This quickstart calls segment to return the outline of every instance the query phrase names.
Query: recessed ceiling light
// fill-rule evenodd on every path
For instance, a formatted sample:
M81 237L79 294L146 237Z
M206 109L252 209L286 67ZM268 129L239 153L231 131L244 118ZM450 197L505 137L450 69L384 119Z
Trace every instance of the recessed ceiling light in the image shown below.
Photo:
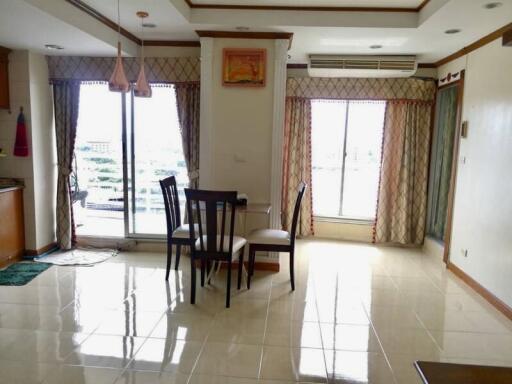
M249 27L243 26L239 26L235 28L237 31L249 31Z
M61 46L54 44L45 44L45 48L49 50L62 50L65 49Z
M445 31L445 34L456 34L461 32L461 30L459 29L449 29Z
M156 24L152 23L144 23L141 25L145 28L156 28L157 26Z
M485 4L483 7L486 9L494 9L502 6L503 4L500 2L492 2Z
M372 45L368 48L373 49L380 49L384 46L380 45L376 44L377 45Z

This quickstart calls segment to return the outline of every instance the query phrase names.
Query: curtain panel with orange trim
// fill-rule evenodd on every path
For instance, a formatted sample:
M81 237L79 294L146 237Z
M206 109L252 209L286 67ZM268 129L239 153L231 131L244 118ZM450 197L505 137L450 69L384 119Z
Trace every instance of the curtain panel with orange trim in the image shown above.
M284 145L282 206L283 210L283 226L287 228L294 185L303 179L311 186L311 100L318 99L349 100L378 100L387 102L383 134L383 145L376 218L373 227L373 241L379 243L393 243L412 245L419 245L423 243L425 231L428 173L428 164L432 119L432 111L437 88L435 80L412 78L321 78L300 77L287 79L285 135ZM304 228L301 234L311 234L313 230L312 207L312 198L305 200L303 223ZM308 190L311 195L314 186Z

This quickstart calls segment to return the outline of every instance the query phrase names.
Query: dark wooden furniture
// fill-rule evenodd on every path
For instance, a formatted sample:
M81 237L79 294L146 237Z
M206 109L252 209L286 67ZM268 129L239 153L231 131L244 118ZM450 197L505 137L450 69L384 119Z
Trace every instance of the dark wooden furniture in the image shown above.
M507 367L484 366L478 365L468 365L434 362L416 361L415 366L425 384L508 384L512 383L512 367Z
M174 175L159 181L162 191L165 207L167 231L167 254L166 277L168 281L172 258L172 246L176 245L176 251L175 270L178 269L180 260L181 248L183 245L190 246L189 225L186 224L182 225L177 185Z
M249 244L249 263L248 284L248 288L250 288L250 282L251 278L254 273L255 255L257 251L276 252L288 252L290 255L290 279L292 291L295 290L294 271L294 252L297 224L300 211L301 202L307 186L304 182L301 182L298 187L298 192L293 214L291 231L289 234L287 231L272 229L264 229L253 231L250 235L248 240Z
M9 49L0 46L0 109L10 109L9 85L8 66L8 55L10 51Z
M241 288L244 249L246 242L244 238L234 235L236 209L237 205L237 191L226 191L228 192L185 189L188 216L191 224L197 225L198 239L191 244L191 303L195 304L196 276L196 267L195 260L201 260L201 286L204 286L205 278L205 269L212 261L227 262L227 280L226 307L230 308L231 272L233 259L238 255L238 280L237 289ZM192 225L189 229L191 240L194 235ZM218 207L221 211L221 215L218 215ZM220 231L217 230L220 223Z
M0 267L11 263L23 257L25 248L24 227L23 204L23 191L21 187L8 188L0 189L0 216L2 224L0 224Z

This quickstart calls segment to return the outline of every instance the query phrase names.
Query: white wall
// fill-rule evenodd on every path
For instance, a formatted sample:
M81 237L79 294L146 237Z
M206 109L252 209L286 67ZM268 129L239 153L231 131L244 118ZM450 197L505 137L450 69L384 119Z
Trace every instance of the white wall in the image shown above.
M210 136L212 140L208 143L200 143L210 146L211 156L212 184L209 186L215 189L234 190L248 194L250 201L254 203L270 203L270 184L273 112L274 40L218 39L214 39L213 49L212 78L212 90L213 96L211 101L212 115ZM267 48L266 86L261 88L251 87L223 87L222 82L222 68L223 50L225 48Z
M55 241L55 215L56 193L56 176L55 141L53 121L53 110L51 89L48 80L48 69L46 60L43 55L29 52L29 68L30 90L32 133L33 168L35 216L36 244L36 249L41 248Z
M48 72L44 56L26 51L12 51L9 56L9 82L11 98L11 112L5 111L0 111L0 145L9 156L0 159L0 177L4 177L22 179L25 185L24 197L25 249L36 250L54 242L55 223L54 218L54 176L52 112L52 102L48 80ZM14 157L13 153L16 131L16 122L20 107L24 108L29 144L29 157Z
M512 78L509 73L512 66L512 48L502 47L500 38L458 60L448 64L439 69L440 76L465 68L466 72L463 107L463 120L468 121L468 137L461 140L454 211L453 232L449 260L508 305L512 307L512 179L511 175L512 157ZM462 250L468 250L468 256L464 257Z

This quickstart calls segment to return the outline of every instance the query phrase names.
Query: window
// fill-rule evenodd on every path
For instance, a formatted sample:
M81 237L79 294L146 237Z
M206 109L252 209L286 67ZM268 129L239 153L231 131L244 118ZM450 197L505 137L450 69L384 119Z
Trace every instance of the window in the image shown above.
M107 84L82 84L80 91L79 116L75 149L75 160L72 184L75 219L78 235L127 236L163 236L166 232L164 203L158 180L172 175L176 176L180 192L188 183L188 176L182 148L174 89L169 86L153 86L153 94L151 98L136 98L129 94L123 95L109 91ZM126 117L126 126L123 130L123 112ZM123 142L126 142L126 151L123 157Z
M133 104L133 123L129 132L131 136L129 152L131 155L130 159L133 163L129 170L129 212L130 220L129 233L141 235L164 235L166 231L164 202L162 196L159 180L175 175L180 195L182 216L184 211L185 199L183 189L188 186L189 181L183 151L178 119L175 92L173 88L168 86L152 86L152 98L140 98L134 97L128 105Z
M118 93L109 92L107 85L99 84L82 84L80 88L80 99L75 150L74 172L71 178L74 215L77 235L124 236L123 165L122 142L122 100Z
M335 101L313 100L312 105L312 161L313 205L314 215L322 217L339 217L365 220L374 219L376 207L380 166L385 102L375 101Z

